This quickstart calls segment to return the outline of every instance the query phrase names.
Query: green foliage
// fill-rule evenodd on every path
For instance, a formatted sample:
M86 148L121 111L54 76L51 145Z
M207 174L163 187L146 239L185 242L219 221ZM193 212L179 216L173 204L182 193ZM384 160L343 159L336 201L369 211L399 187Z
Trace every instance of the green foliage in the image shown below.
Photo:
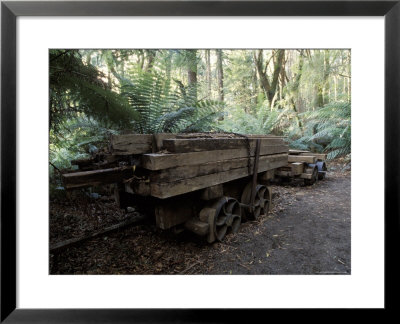
M50 80L50 126L56 133L63 123L67 120L79 116L79 113L84 113L108 124L113 124L115 128L127 127L130 121L136 119L137 115L135 111L131 109L126 99L110 89L109 85L102 80L103 74L90 64L84 64L81 56L77 50L50 50L49 62L50 66L49 74Z
M132 123L132 131L145 134L150 133L175 132L202 131L206 131L210 130L215 119L220 116L223 105L219 101L205 100L197 101L195 97L192 95L189 87L185 87L181 82L176 80L177 87L173 88L169 80L159 73L153 71L152 73L142 72L137 72L128 79L120 79L121 85L121 95L126 96L132 108L139 113L139 118Z
M280 124L287 113L287 109L281 109L271 110L266 99L263 102L255 107L256 113L254 114L245 112L244 110L239 107L230 108L229 112L219 126L223 131L246 134L270 134L275 133Z
M253 59L251 51L243 51L232 50L228 52L226 61L228 62L225 72L226 80L225 85L227 89L226 99L235 103L248 113L254 113L257 102L263 102L264 100L257 101L258 89L256 76L254 68L248 68L253 66ZM263 95L261 92L259 95Z
M106 146L110 135L113 134L118 134L118 131L106 127L100 122L90 117L81 116L75 119L71 119L63 123L63 132L56 135L55 136L54 131L50 130L50 138L52 139L49 146L49 162L59 169L66 169L71 167L70 161L76 159L89 158L91 149L95 148L100 150ZM53 166L49 169L53 172Z
M333 159L340 156L344 156L350 154L351 150L351 104L347 102L334 102L326 105L322 108L312 111L304 113L303 117L306 122L303 136L296 138L293 133L289 135L292 140L291 145L292 148L305 149L311 148L317 151L323 152L328 152L328 159Z
M108 50L50 50L50 154L49 158L51 175L58 169L71 168L70 160L88 157L90 147L102 148L106 143L110 134L114 134L123 130L142 133L208 131L212 129L216 119L220 116L224 106L221 102L210 100L197 100L189 86L185 86L179 79L172 80L171 65L174 59L181 59L183 64L188 65L188 51ZM146 69L140 68L147 54L159 59ZM143 59L139 65L125 64L124 60L128 60L133 54ZM108 76L102 72L108 70Z
M277 50L260 50L261 69L255 55L255 50L220 50L223 57L223 74L219 73L217 50L158 49L92 49L88 50L49 50L50 112L50 161L57 169L71 167L70 160L88 156L91 145L101 149L105 145L110 134L124 131L141 133L222 131L249 134L266 134L285 135L289 138L291 147L329 153L328 158L349 155L351 146L351 119L350 50L285 50L283 58L278 59ZM262 80L276 80L272 98ZM221 82L223 91L223 102L214 99L220 98Z

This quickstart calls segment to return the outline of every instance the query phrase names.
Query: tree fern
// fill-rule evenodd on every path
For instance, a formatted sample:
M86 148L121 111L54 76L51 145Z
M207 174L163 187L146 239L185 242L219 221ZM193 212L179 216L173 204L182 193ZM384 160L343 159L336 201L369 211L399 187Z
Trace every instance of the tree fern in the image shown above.
M120 79L121 85L121 95L127 97L132 108L139 113L140 118L132 123L132 128L134 132L143 133L179 132L191 129L199 131L211 128L211 125L219 115L222 107L221 103L217 101L205 100L198 100L191 94L190 87L186 87L178 80L174 80L175 87L171 84L170 80L160 73L153 71L151 73L135 71L128 79Z
M285 109L270 110L266 99L263 102L256 107L256 114L248 113L240 107L230 107L229 113L220 125L221 129L225 131L246 134L270 134L276 132L281 125L285 116L287 116L288 111Z
M291 142L290 144L292 148L307 149L312 149L318 151L328 152L328 159L332 159L341 156L345 156L351 152L351 104L347 102L333 102L335 103L330 103L321 108L314 111L303 113L302 116L307 122L303 132L302 136L296 136L296 134L291 134Z
M115 92L107 88L107 84L102 79L103 75L93 65L83 63L82 58L77 50L50 50L49 62L50 66L49 74L50 78L50 125L55 131L64 121L77 116L81 113L103 120L114 123L117 128L129 125L130 121L135 119L139 116L128 104L127 100Z

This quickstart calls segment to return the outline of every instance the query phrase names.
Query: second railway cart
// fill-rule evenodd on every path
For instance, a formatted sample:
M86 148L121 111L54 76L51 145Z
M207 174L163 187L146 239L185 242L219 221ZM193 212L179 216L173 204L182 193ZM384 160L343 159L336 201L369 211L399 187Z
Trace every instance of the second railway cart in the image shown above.
M288 146L281 137L265 135L245 135L226 133L198 133L194 134L157 134L153 135L131 134L112 136L107 150L97 154L88 160L75 161L80 171L63 174L63 179L66 189L70 189L109 184L115 184L115 198L120 207L139 206L155 216L156 226L162 229L184 228L205 237L208 242L221 241L228 232L237 232L242 221L250 219L257 219L260 215L268 213L271 205L272 193L267 185L277 169L288 165Z
M321 153L314 153L309 151L299 150L289 150L288 154L288 162L287 166L278 168L275 173L275 177L280 180L283 179L289 180L298 179L303 179L306 186L314 184L318 180L323 180L327 172L327 167L326 162L327 154Z

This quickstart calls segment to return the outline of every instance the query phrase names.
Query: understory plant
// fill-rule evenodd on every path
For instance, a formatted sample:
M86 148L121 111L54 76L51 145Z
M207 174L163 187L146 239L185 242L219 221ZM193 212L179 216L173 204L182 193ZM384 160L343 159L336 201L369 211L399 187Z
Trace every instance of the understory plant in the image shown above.
M328 152L327 158L332 159L343 156L349 155L351 151L351 103L347 102L332 102L321 108L301 114L304 125L302 129L296 128L287 134L291 141L289 145L293 148L302 149L310 149L319 152Z

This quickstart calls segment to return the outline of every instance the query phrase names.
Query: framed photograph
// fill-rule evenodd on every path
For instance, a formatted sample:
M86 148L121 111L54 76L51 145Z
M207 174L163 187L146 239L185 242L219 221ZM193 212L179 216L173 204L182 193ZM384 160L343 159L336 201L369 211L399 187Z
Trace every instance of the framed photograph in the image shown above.
M29 322L74 322L209 321L222 322L235 319L239 312L283 308L394 308L390 296L398 281L390 264L390 248L398 244L399 89L400 1L9 1L1 2L1 321L6 323ZM145 220L148 214L154 215L154 222Z

